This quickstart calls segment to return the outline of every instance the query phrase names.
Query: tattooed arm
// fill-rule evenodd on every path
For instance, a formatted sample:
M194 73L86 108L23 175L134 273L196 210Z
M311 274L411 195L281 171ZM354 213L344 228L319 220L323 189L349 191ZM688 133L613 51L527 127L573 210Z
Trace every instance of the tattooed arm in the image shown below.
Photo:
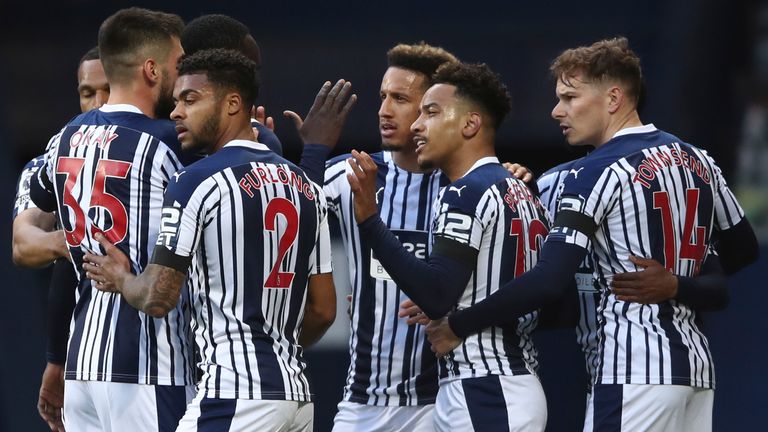
M186 277L186 273L171 267L155 263L150 263L142 274L135 276L130 271L130 262L125 254L107 240L101 235L97 233L96 238L102 246L106 252L105 256L86 254L83 267L86 272L86 276L94 281L94 285L97 289L108 292L119 292L131 306L156 318L163 317L174 308L178 302L181 288Z

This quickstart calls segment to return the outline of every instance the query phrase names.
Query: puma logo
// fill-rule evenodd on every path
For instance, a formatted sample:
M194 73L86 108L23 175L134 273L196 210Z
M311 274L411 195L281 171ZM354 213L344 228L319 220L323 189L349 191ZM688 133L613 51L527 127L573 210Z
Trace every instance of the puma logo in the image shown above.
M455 186L450 186L449 189L449 193L450 191L454 191L458 194L459 198L461 195L461 191L467 186L465 185L457 189Z
M384 187L380 187L376 192L375 196L375 200L378 205L379 203L379 195L384 189Z
M569 175L570 173L574 174L574 178L578 178L578 175L580 171L584 169L584 167L582 167L577 170L571 169L570 168Z
M176 182L180 181L179 180L179 177L187 171L180 171L175 173L174 172L173 177L174 177Z

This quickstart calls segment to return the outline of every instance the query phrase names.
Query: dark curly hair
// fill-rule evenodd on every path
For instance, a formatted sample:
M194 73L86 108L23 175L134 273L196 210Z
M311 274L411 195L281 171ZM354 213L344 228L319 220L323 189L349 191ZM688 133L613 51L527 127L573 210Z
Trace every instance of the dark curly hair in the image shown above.
M617 37L598 41L589 46L584 46L565 50L552 62L550 70L554 78L570 86L569 78L578 73L582 74L590 81L599 83L611 80L617 81L623 84L625 93L634 100L639 109L644 102L645 86L640 63L640 59L636 53L630 49L628 40L624 37Z
M226 89L235 90L240 94L246 106L253 106L258 90L258 76L255 63L237 51L224 49L211 49L199 51L182 59L178 66L178 76L200 73L205 73L209 82Z
M448 63L440 67L434 75L432 80L434 84L449 84L456 88L456 96L467 99L480 106L483 111L491 118L491 125L497 130L511 109L511 98L499 75L490 69L486 64Z
M427 78L426 84L428 88L432 84L431 79L433 75L440 66L446 63L455 63L459 61L454 55L442 48L429 45L423 41L416 44L399 44L392 48L387 52L388 66L400 68L424 74Z

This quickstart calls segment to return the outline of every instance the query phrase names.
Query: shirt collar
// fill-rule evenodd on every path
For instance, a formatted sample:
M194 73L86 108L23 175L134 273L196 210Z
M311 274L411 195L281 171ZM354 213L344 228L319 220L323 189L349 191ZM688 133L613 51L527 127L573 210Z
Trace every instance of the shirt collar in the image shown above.
M634 134L646 133L653 132L658 129L651 123L651 124L634 127L630 127L622 129L615 133L612 138L614 138L625 135Z
M494 163L499 164L499 159L495 156L490 156L488 157L484 157L476 161L469 169L466 173L461 176L462 177L463 177L469 174L469 173L483 165Z
M100 111L105 112L130 112L140 114L144 114L139 108L133 105L129 104L105 104L99 108Z
M236 139L231 141L224 145L224 147L239 146L257 150L269 151L269 148L264 144L257 142L249 140Z

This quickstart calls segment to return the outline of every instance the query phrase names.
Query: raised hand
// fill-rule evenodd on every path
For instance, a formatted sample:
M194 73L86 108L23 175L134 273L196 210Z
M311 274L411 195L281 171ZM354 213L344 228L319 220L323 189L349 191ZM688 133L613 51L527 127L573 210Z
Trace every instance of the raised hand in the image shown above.
M618 299L622 301L649 304L660 303L675 297L677 293L678 281L675 276L658 262L652 259L630 256L631 262L644 269L639 271L623 273L614 275L610 284L611 289Z
M439 357L445 356L452 351L462 343L462 339L455 335L453 331L450 328L448 321L448 317L447 316L440 319L430 321L426 329L427 338L431 344L432 351Z
M252 113L252 117L258 122L265 126L269 129L274 132L275 128L274 119L270 116L266 116L266 112L264 106L259 106L254 108Z
M115 246L106 239L102 234L98 233L95 238L105 250L106 256L101 256L87 253L84 258L83 268L86 272L86 277L94 281L94 286L101 291L110 292L120 292L123 280L130 275L130 262L127 256Z
M355 217L358 224L378 213L378 208L376 202L376 180L377 166L367 153L352 150L352 157L347 160L350 167L347 173L347 178L353 192L355 212Z
M333 148L337 143L348 114L357 100L357 96L351 93L351 83L342 79L332 86L330 82L324 83L317 95L312 106L304 119L293 111L287 110L283 113L286 117L291 118L304 144L321 144Z

